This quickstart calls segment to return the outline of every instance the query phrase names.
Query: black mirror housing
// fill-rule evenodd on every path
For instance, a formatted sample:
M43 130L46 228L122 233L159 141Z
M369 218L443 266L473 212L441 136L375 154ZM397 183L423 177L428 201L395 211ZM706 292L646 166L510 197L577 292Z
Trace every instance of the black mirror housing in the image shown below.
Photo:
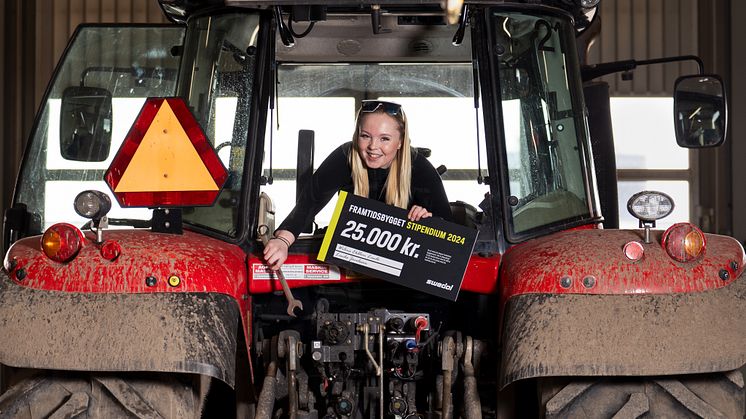
M687 148L703 148L719 146L725 140L727 125L727 104L724 86L721 78L716 75L691 75L677 78L674 89L674 121L676 138L679 146Z
M63 91L60 118L60 150L63 158L76 161L99 162L105 161L110 153L112 125L112 94L107 90L102 88L82 86L70 86Z

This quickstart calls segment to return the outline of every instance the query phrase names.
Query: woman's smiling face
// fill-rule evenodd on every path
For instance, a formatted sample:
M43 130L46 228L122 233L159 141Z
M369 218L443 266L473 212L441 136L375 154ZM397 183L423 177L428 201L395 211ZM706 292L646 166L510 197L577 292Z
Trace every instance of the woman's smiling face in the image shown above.
M398 121L393 117L385 113L377 112L367 113L363 115L357 142L358 151L366 166L373 169L382 168L389 168L402 144L402 134L400 131Z

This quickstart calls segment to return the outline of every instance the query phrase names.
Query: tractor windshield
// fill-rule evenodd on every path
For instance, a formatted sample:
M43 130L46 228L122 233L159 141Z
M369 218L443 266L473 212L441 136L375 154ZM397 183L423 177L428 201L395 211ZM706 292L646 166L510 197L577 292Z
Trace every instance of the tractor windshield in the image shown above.
M185 97L192 111L230 174L215 203L208 207L188 207L183 210L183 218L185 222L236 237L241 219L239 214L244 162L247 149L247 139L250 125L252 97L256 67L257 47L259 28L259 18L257 14L235 13L189 19L177 92L177 96Z
M171 26L79 26L60 64L37 117L18 180L14 202L26 205L31 215L30 234L38 234L54 223L67 222L82 226L87 220L74 213L73 201L77 194L89 188L111 193L102 178L105 173L147 97L174 96L179 59L171 49L182 44L184 29ZM108 217L131 220L149 220L152 212L146 208L120 209L112 195L113 208Z
M506 194L509 234L513 239L532 235L552 225L567 224L594 216L595 192L591 177L588 136L577 63L573 27L569 19L560 15L554 16L502 10L491 15L493 57L499 70L504 145L507 168Z
M292 150L300 129L314 130L315 134L316 167L335 149L352 138L356 111L362 99L380 99L401 104L407 115L412 146L426 151L428 158L435 167L443 166L442 180L449 199L477 206L488 191L487 187L476 182L477 175L476 128L474 121L473 92L471 66L467 63L411 63L413 64L281 65L278 76L279 82L277 107L279 126L269 127L275 130L275 147ZM282 220L293 207L295 197L293 176L282 176L290 170L275 171L275 185L264 189L275 199L278 221ZM292 168L296 159L294 153L287 152L275 155L274 168ZM324 227L331 216L335 199L317 217L317 226Z
M356 113L363 100L375 99L399 103L406 114L411 145L423 153L433 166L440 169L444 187L453 209L454 221L473 226L469 216L484 199L490 187L478 183L479 167L478 156L485 157L484 142L477 142L478 125L474 118L481 118L474 106L474 80L468 46L455 47L450 43L454 29L447 27L420 27L409 25L392 25L391 37L379 37L370 33L370 22L362 22L359 31L376 42L370 42L370 55L377 54L379 62L319 62L323 51L302 52L302 48L312 49L317 46L303 39L292 49L278 47L279 64L277 74L277 98L272 121L268 118L265 153L264 172L269 177L271 167L274 182L261 188L274 202L276 219L279 225L294 207L297 189L295 168L300 131L312 131L314 136L314 168L318 168L325 158L341 145L351 141L354 133ZM316 216L314 225L308 227L307 233L320 233L328 225L336 200L335 196ZM318 23L313 31L346 34L336 26L349 23L340 20ZM299 63L301 53L316 56L317 62ZM398 42L397 47L381 46L387 42ZM487 163L482 161L483 176L487 174ZM357 55L365 55L369 50L362 49ZM441 62L434 61L436 55L440 55ZM464 42L471 42L468 34ZM340 38L343 46L347 38ZM450 59L443 63L444 55Z
M110 225L144 226L152 217L152 210L147 208L121 208L102 178L120 147L147 97L183 96L230 175L216 203L209 207L187 208L183 210L183 221L231 236L236 235L247 136L254 79L256 47L259 19L257 15L244 13L190 19L185 33L184 28L171 26L82 27L76 32L45 100L23 167L15 202L25 204L32 215L31 233L39 233L56 222L69 222L81 226L88 221L74 213L73 200L82 190L95 189L110 194L113 206L109 216Z

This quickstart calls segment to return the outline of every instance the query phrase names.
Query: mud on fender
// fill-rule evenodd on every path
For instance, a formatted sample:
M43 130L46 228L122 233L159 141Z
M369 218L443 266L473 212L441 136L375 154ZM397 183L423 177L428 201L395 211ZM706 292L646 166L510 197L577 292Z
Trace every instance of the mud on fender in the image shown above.
M553 294L524 294L511 298L506 304L502 339L503 345L500 379L501 388L524 378L556 376L645 376L700 373L734 370L746 364L746 278L742 277L725 287L698 293L605 295Z
M0 271L0 362L13 367L63 370L96 371L152 371L203 374L222 380L232 387L235 379L235 363L236 341L240 316L237 302L229 295L201 293L103 294L70 293L27 288L14 283L4 271Z

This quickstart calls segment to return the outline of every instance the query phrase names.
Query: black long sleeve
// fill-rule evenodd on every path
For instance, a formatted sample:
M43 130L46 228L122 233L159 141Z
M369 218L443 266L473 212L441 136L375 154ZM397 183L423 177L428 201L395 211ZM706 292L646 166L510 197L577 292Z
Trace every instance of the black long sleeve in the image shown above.
M411 198L408 206L417 205L424 207L434 215L448 221L452 221L452 215L449 202L440 177L436 170L427 158L421 154L415 153L412 163L412 171Z
M339 190L348 190L352 187L351 170L348 161L347 153L349 149L350 143L346 143L336 149L325 159L312 176L311 185L303 189L295 207L279 227L278 230L287 230L297 237L305 227L312 223L316 214L322 209Z
M343 190L353 193L352 175L348 157L352 144L348 142L335 149L322 163L312 176L311 184L303 190L297 204L278 229L289 231L297 237L306 226L311 224L315 216L331 199L338 191ZM425 157L415 152L413 156L412 167L411 199L408 208L415 204L426 208L436 216L450 221L452 217L448 200L441 180L435 169ZM368 169L369 187L369 198L385 202L384 190L388 169Z

